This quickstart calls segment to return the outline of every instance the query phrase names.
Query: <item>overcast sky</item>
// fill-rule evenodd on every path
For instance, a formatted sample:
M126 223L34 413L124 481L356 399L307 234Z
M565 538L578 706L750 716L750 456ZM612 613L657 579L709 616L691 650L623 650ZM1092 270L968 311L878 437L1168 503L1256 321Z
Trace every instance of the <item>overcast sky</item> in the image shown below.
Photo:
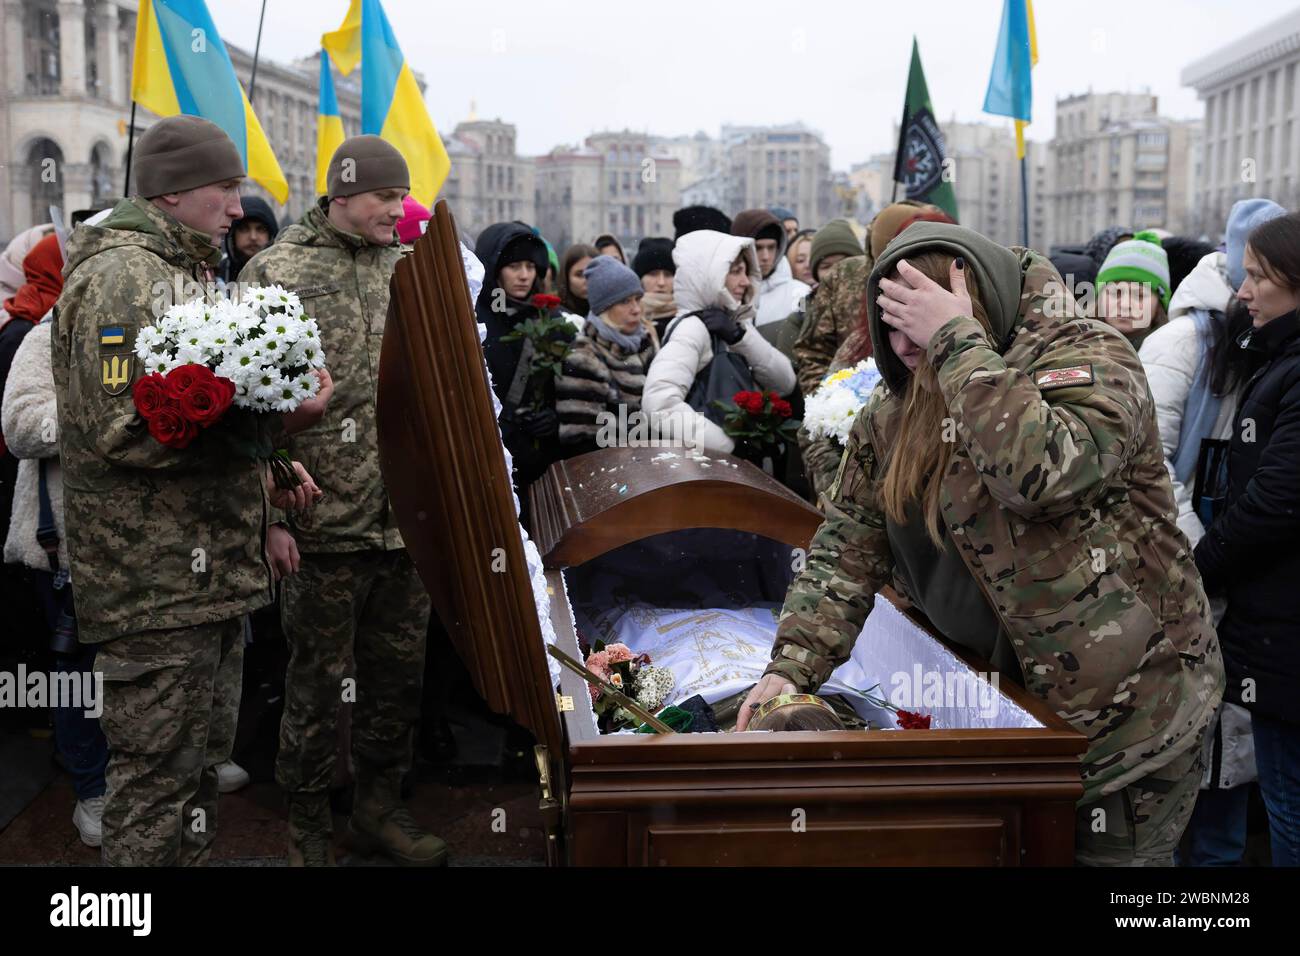
M627 128L666 135L703 131L716 136L722 123L767 124L801 120L824 135L832 150L832 166L838 170L892 147L892 125L901 113L912 34L916 34L937 117L1007 122L981 112L998 31L1002 0L641 0L605 3L529 0L385 0L384 5L408 61L428 80L426 98L433 120L445 135L467 116L473 98L480 118L500 118L517 126L519 152L534 156L562 143L579 143L594 130ZM1188 63L1296 8L1294 0L1038 0L1035 6L1040 61L1034 72L1034 140L1051 138L1055 99L1089 90L1157 93L1162 113L1175 118L1201 117L1203 109L1193 90L1179 86L1179 74ZM268 0L261 55L283 62L318 50L320 33L340 25L348 0ZM222 37L249 50L254 48L261 0L208 0Z

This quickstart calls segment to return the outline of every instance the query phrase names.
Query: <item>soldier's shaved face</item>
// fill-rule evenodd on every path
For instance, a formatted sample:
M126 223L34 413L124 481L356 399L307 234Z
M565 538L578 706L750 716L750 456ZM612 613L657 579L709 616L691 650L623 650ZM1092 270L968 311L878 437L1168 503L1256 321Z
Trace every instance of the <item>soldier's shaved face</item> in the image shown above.
M239 191L243 179L232 179L184 191L155 197L152 201L184 225L210 237L214 245L219 245L228 232L233 222L243 216L243 211Z
M394 240L396 225L403 215L403 200L409 191L403 188L390 188L356 194L352 196L336 198L329 206L329 215L331 222L348 233L359 236L376 245L390 245Z

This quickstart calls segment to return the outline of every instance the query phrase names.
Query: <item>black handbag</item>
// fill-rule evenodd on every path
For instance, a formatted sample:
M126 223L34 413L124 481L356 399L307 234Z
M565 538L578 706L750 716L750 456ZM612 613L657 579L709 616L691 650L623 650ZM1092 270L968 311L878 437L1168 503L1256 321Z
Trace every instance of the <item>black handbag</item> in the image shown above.
M1227 440L1202 439L1197 461L1192 496L1193 509L1204 527L1208 530L1225 509L1228 487L1227 467L1230 444Z
M688 406L715 424L722 426L726 415L725 411L713 402L729 402L738 391L758 391L752 372L745 358L729 349L726 342L717 334L711 334L712 357L709 362L697 375L685 399Z

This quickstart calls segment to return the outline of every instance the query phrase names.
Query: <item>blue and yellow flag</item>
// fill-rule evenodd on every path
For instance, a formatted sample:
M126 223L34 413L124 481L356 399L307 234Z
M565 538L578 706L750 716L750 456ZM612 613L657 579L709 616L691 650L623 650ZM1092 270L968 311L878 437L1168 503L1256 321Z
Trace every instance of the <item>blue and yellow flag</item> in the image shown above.
M1032 68L1038 61L1038 54L1032 6L1032 0L1005 0L997 47L985 100L984 111L993 114L1013 117L1016 121L1017 155L1021 160L1025 156L1024 127L1032 121Z
M132 100L162 117L183 114L200 116L217 124L231 137L244 160L248 175L264 187L281 205L288 199L288 183L236 75L231 60L203 0L139 0L132 79Z
M362 72L362 133L379 135L398 149L406 160L410 172L412 197L431 209L450 168L450 159L429 115L417 82L402 53L379 0L352 0L347 15L340 29L322 37L322 46L329 51L343 76L349 74L359 60Z
M320 79L317 138L316 191L319 196L328 193L327 172L330 159L344 140L345 136L331 72L329 53L322 47L320 58Z

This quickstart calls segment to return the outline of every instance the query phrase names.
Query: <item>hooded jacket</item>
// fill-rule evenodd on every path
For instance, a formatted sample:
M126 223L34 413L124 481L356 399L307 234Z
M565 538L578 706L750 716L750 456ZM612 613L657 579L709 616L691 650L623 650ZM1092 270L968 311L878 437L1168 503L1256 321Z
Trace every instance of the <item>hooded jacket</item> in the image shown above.
M1193 423L1188 416L1196 416L1196 410L1187 408L1189 397L1206 361L1213 326L1221 326L1233 292L1227 281L1226 255L1216 252L1205 257L1177 288L1170 304L1170 322L1154 330L1143 342L1139 353L1155 403L1159 432L1177 506L1177 524L1195 548L1205 530L1193 507L1191 481L1181 480L1172 459L1183 441L1191 441L1198 450L1202 439L1225 439L1230 438L1238 393L1214 400L1218 410L1205 421Z
M978 285L993 328L991 335L970 316L955 316L934 334L926 351L953 419L957 443L940 491L944 525L1018 655L1025 686L1089 739L1082 770L1085 805L1159 769L1195 744L1223 694L1223 666L1205 594L1184 537L1173 523L1173 497L1157 438L1154 408L1138 359L1122 336L1101 323L1079 317L1076 305L1047 259L1027 249L1005 249L965 228L920 222L887 246L867 285L875 358L884 378L857 419L805 568L788 592L770 667L803 688L816 688L847 657L880 588L896 577L881 497L881 480L900 433L908 371L891 349L875 303L879 281L907 254L935 248L963 256Z
M237 227L248 220L260 222L267 228L271 244L276 241L280 228L275 216L268 203L259 197L245 196L240 199L245 215L233 223L222 243L223 258L218 269L219 278L224 282L233 282L239 280L243 268L250 260L234 246L234 235Z
M545 243L527 226L512 221L492 224L480 234L474 252L484 267L483 285L476 304L476 312L479 322L485 325L484 351L494 390L503 406L499 421L503 442L512 454L517 488L521 492L554 462L563 456L558 437L538 440L527 434L515 420L518 407L507 401L522 355L523 341L502 342L501 337L514 329L517 324L539 315L529 302L508 299L497 292L500 269L506 263L501 260L508 247L516 243L537 268L538 279L531 290L536 294L549 262ZM554 395L551 387L550 405L554 406Z
M740 342L726 347L744 357L760 387L774 390L784 396L795 388L795 376L790 361L762 337L750 319L759 278L753 240L706 230L689 233L678 240L673 252L675 265L674 292L679 314L666 327L667 340L649 367L641 406L660 433L691 437L707 452L731 453L735 443L717 424L691 409L685 400L697 376L713 360L712 339L703 321L694 313L715 307L737 314L746 329ZM726 290L725 281L732 263L743 253L751 282L740 303Z
M397 241L381 247L332 225L323 202L311 207L297 223L286 228L276 243L260 252L244 267L239 281L252 285L279 285L299 295L305 313L315 319L320 329L321 347L336 388L322 421L288 439L286 446L293 459L301 461L326 496L313 507L309 525L289 520L300 551L310 553L400 549L403 544L380 471L376 419L377 385L382 341L388 310L391 277L401 254Z
M785 255L788 239L780 220L766 210L747 210L737 215L732 226L732 234L758 240L759 234L774 227L777 238L776 263L772 272L766 277L760 277L757 290L755 325L762 326L787 319L794 311L799 310L804 299L812 290L808 285L795 279Z
M264 465L248 454L263 437L275 446L284 433L278 416L253 415L234 409L182 451L164 447L149 434L132 401L131 385L143 372L132 350L137 331L174 302L219 295L210 269L220 257L217 246L139 197L119 202L104 223L77 227L68 239L65 286L54 310L51 362L56 389L69 563L76 596L80 640L92 644L137 631L184 627L234 618L273 601L271 570L264 553L268 510Z

